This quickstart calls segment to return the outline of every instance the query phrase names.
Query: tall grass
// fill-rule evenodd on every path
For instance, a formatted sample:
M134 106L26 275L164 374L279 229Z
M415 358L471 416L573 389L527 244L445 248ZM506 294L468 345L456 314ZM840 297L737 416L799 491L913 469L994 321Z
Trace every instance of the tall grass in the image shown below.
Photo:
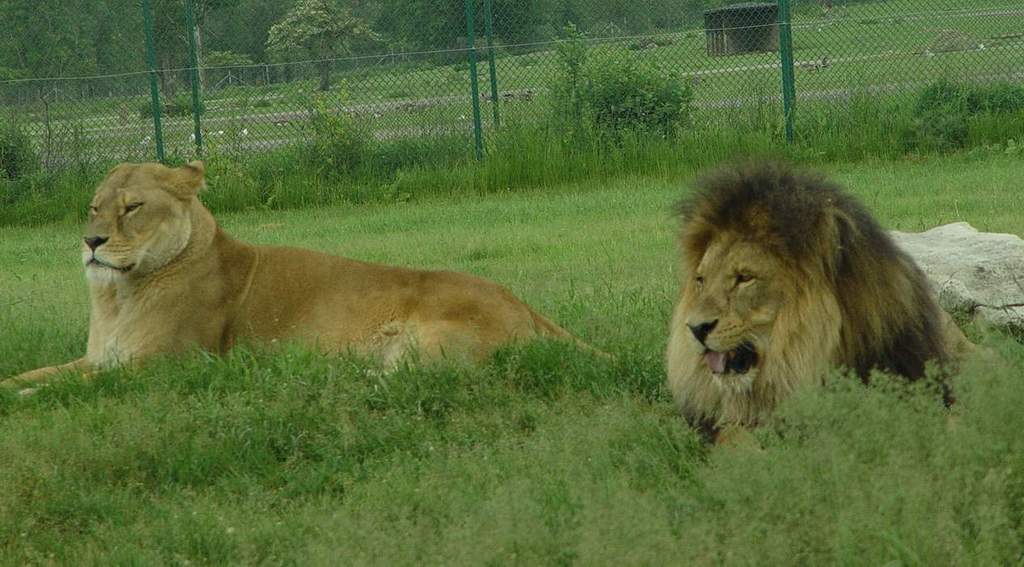
M791 146L784 141L778 103L766 97L759 104L697 112L671 135L647 130L616 131L614 137L590 124L571 125L561 118L546 124L519 124L488 132L484 160L474 159L471 139L461 135L385 141L374 140L357 124L325 113L325 126L316 128L313 141L253 156L241 156L212 147L207 156L210 207L216 212L262 209L286 209L340 203L389 202L437 196L470 196L501 192L542 189L558 184L642 175L670 179L683 179L698 169L743 154L774 154L805 162L852 163L865 160L937 155L950 151L995 150L1018 147L1024 136L1024 107L1004 104L997 109L968 104L921 111L921 101L900 97L881 100L866 91L835 100L802 101L795 116L797 137ZM0 224L35 224L83 217L92 189L105 171L82 167L54 174L37 171L12 180L0 175ZM1024 90L1014 86L968 87L953 85L966 101L984 97L1024 101Z

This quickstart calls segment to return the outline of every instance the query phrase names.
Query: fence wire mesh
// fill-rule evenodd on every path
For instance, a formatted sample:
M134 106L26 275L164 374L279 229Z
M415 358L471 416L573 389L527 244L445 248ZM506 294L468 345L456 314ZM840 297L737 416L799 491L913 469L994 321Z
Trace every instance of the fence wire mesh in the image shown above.
M497 127L564 127L564 116L589 110L607 125L623 119L673 122L675 110L657 106L662 99L686 109L682 121L689 128L751 128L782 124L783 26L791 29L797 116L848 105L857 100L914 100L938 81L1021 86L1024 72L1024 6L1005 0L791 0L791 20L780 21L780 2L723 2L711 0L486 0L344 2L333 0L186 0L147 0L154 14L154 42L162 131L155 130L142 12L136 0L110 0L88 3L10 1L0 8L0 16L20 23L0 44L0 115L5 123L0 144L0 171L16 176L18 142L30 147L36 165L48 170L156 157L156 136L161 136L168 156L190 157L200 152L192 117L199 112L204 151L247 156L312 143L318 118L338 115L379 141L414 140L443 136L464 137L468 149L474 136L474 95L471 90L472 54L476 57L480 135L485 143ZM618 82L639 79L658 92L654 103L616 96ZM198 49L200 105L191 97L190 34ZM186 7L194 9L195 27L187 26ZM635 107L609 110L601 102Z

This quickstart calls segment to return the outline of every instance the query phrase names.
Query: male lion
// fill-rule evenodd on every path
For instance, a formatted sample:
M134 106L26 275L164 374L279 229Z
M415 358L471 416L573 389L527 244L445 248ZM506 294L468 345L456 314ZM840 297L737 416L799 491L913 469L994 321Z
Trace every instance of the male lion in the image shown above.
M176 168L155 164L122 164L114 168L96 189L82 246L82 256L91 294L91 313L87 352L83 358L63 365L37 369L12 378L7 383L40 382L62 370L84 371L137 362L154 355L179 351L195 346L221 354L240 340L299 340L328 352L357 351L376 357L390 367L412 354L431 361L448 356L467 361L484 359L502 344L540 336L576 341L569 333L532 310L503 287L483 279L459 273L413 270L372 264L294 248L252 246L233 239L224 232L196 196L205 181L202 161Z
M776 163L752 163L719 171L700 179L695 195L681 203L681 293L672 319L667 354L667 382L683 414L711 435L724 426L754 426L763 421L780 401L802 384L821 382L830 366L846 367L866 379L873 368L915 379L923 377L927 360L941 365L953 363L972 346L934 298L925 276L908 255L900 251L863 205L819 174L797 171Z

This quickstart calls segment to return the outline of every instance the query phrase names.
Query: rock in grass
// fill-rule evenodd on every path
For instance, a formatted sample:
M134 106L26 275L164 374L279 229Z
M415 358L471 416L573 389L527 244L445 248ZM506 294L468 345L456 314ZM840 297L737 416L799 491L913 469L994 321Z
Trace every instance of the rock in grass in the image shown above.
M1024 241L1017 235L980 232L965 221L937 227L921 233L907 233L896 231L890 233L898 245L910 254L925 272L937 293L941 305L947 310L969 314L975 319L987 324L1018 331L1024 330Z

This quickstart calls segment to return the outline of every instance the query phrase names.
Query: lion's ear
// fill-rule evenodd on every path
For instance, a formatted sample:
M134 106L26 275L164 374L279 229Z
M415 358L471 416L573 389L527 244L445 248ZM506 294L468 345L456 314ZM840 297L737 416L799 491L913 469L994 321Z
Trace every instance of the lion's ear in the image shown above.
M680 245L684 263L690 271L694 271L703 258L709 246L714 235L714 229L701 219L695 219L686 224L682 232Z
M173 179L171 184L178 195L185 198L195 197L201 189L205 187L205 168L203 162L197 160L180 167L173 169Z
M849 254L857 249L855 243L859 236L859 232L856 222L845 212L837 208L833 208L826 213L825 225L821 244L823 248L821 256L825 264L824 269L830 277L835 278L839 276L847 262Z

